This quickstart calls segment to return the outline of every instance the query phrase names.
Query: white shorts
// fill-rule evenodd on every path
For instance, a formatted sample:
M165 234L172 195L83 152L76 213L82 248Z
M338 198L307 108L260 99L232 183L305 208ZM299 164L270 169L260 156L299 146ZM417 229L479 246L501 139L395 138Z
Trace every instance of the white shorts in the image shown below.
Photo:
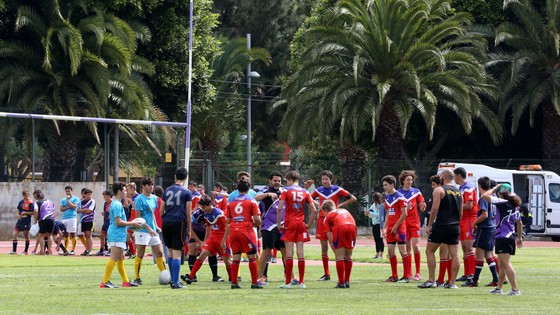
M108 246L112 248L112 247L116 247L120 248L124 250L126 250L127 246L125 242L108 242Z
M67 232L70 233L76 233L77 229L77 219L75 216L74 218L64 219L63 218L62 222L66 227Z
M77 233L78 237L84 235L84 233L82 231L82 223L81 221L77 223Z
M151 236L149 233L145 232L134 232L134 237L136 246L137 245L154 246L162 244L161 243L161 239L160 241L159 235Z

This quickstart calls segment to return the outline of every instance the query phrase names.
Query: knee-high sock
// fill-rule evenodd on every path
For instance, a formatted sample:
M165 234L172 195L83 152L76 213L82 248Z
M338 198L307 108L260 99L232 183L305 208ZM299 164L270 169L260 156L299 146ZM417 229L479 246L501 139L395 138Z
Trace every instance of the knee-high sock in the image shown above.
M336 267L338 279L338 284L342 284L344 283L345 273L345 264L344 260L340 259L342 260L336 260Z
M298 258L298 266L299 278L299 282L300 284L304 283L305 267L306 263L304 258Z
M344 281L349 283L350 281L350 277L353 265L353 263L352 259L348 259L348 257L345 261L345 274Z
M495 256L493 257L495 262L496 267L496 271L498 275L499 273L499 260L498 256Z
M29 248L30 242L31 241L27 240L25 242L25 247L24 252L27 252Z
M410 255L411 254L407 254L402 257L403 271L403 277L407 278L410 276L411 272L411 267L412 259Z
M467 256L463 258L464 268L464 274L465 276L469 276L470 270L470 262L468 258L468 256Z
M322 255L322 261L324 272L325 275L330 276L329 265L328 266L329 259L328 254L326 255Z
M480 275L481 272L483 268L484 262L483 260L476 260L475 263L476 263L476 267L474 275L472 280L474 284L478 284L479 279Z
M231 273L232 275L231 264L230 266L226 266L226 270L228 275L228 280L231 281L232 281Z
M199 259L197 259L193 267L190 272L190 277L191 279L197 276L196 275L196 274L202 265L203 263L203 261Z
M268 271L269 263L268 261L265 265L263 272L263 276L265 277L269 277L266 275L268 275Z
M110 277L115 266L116 262L110 258L107 261L105 268L105 272L102 281L104 283L110 281Z
M472 254L469 254L467 258L469 262L469 266L470 270L468 275L474 275L476 267L476 256L473 252Z
M218 261L216 256L209 256L208 259L208 263L212 273L213 277L218 277Z
M143 258L136 257L134 260L134 273L135 279L141 278L140 277L140 271L142 263Z
M444 283L445 279L445 275L447 270L447 263L448 259L440 259L439 266L439 270L437 282L442 283Z
M416 274L420 274L421 260L421 255L420 251L415 251L414 254L414 258Z
M257 263L255 258L249 258L249 269L250 271L252 284L255 284L256 286L258 279L258 270Z
M72 250L75 250L76 248L77 241L77 237L73 237L72 240Z
M192 268L193 268L198 256L199 255L189 255L188 258L188 262L189 270L193 271L192 270Z
M487 259L487 263L491 272L492 276L492 281L496 283L498 282L498 277L497 264L495 260L496 259L492 257Z
M17 247L18 243L17 237L16 239L13 239L12 242L13 242L12 245L12 251L15 252L17 251Z
M179 278L181 266L181 259L172 259L172 271L173 269L172 278L173 284L178 284L179 282Z
M69 248L69 236L64 236L64 244L66 248Z
M124 260L121 259L116 262L117 268L123 282L129 282L129 278L128 278L126 273L125 268Z
M172 257L168 256L167 260L167 264L172 280L173 278L173 261Z
M166 269L165 265L164 258L163 256L158 258L156 256L156 264L160 272Z
M389 258L390 262L392 277L394 278L398 278L398 274L397 269L398 260L396 255L393 256Z
M127 241L127 243L128 249L131 254L136 255L136 252L134 242L131 240Z
M291 282L291 278L293 271L293 257L286 257L285 268L285 284L289 284Z
M238 260L233 260L231 265L232 273L232 284L238 284L238 279L237 275L239 271L239 265L240 261Z
M86 245L87 241L86 243L86 239L84 235L80 235L79 238L83 246L87 248Z

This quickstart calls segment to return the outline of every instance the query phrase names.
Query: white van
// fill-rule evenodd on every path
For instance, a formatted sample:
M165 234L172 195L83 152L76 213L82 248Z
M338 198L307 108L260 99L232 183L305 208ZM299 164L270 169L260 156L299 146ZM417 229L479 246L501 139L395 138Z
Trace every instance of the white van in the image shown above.
M448 162L438 164L438 174L444 169L452 170L458 167L463 167L467 173L467 181L473 183L477 188L477 181L479 177L487 176L498 183L507 183L511 185L514 191L521 199L523 204L529 211L532 217L532 222L529 227L528 233L537 236L550 236L553 241L560 241L560 176L553 172L547 171L543 171L541 165L522 165L519 170L498 169L479 164L472 164Z

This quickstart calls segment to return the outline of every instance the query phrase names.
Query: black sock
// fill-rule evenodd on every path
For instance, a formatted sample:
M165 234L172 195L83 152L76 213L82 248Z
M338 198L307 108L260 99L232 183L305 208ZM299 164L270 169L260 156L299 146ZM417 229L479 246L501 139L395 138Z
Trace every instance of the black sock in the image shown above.
M269 265L269 263L267 262L263 271L263 276L264 276L268 278L267 274Z
M218 261L216 256L209 256L208 258L208 262L214 278L218 276Z
M59 246L63 251L65 254L67 251L67 250L62 242L59 244Z
M191 269L193 268L195 263L198 256L199 255L189 255L188 258L188 262L189 270L193 270Z
M27 252L29 248L30 245L30 241L25 241L25 250L23 251Z
M14 240L13 239L13 244L12 244L13 246L13 250L11 251L16 252L17 248L18 241L16 240L18 239Z

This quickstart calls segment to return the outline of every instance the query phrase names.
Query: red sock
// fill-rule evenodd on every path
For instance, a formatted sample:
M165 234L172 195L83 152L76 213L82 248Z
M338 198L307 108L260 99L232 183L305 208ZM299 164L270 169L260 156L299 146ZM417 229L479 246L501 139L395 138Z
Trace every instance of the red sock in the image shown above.
M469 254L468 258L467 256L469 263L470 271L468 275L474 275L476 267L476 256L473 252L472 254Z
M258 274L257 263L255 258L250 258L249 261L249 268L251 275L252 284L255 284L256 286L258 279Z
M463 257L464 269L464 275L467 276L469 275L470 269L470 260L469 262L468 256L464 258Z
M439 270L437 282L442 283L444 283L444 280L445 274L447 270L447 259L440 259L439 266Z
M323 255L322 257L322 261L324 270L324 274L328 276L330 276L329 265L328 266L329 259L328 255Z
M190 278L192 279L196 277L196 274L198 270L199 270L202 265L203 261L199 259L196 259L195 263L190 273Z
M498 256L494 256L494 260L496 265L496 271L499 275L499 261Z
M350 281L350 277L352 269L353 263L352 259L346 259L345 262L345 272L344 281L349 283Z
M188 254L188 243L185 243L183 247L183 252L186 257Z
M300 284L304 283L305 265L305 260L304 258L300 258L299 260L298 258L298 266L299 278L299 282Z
M136 255L136 252L134 242L131 241L133 240L129 240L127 243L129 250L131 254Z
M421 260L421 256L420 251L415 251L414 254L414 259L416 270L416 274L420 274Z
M403 276L404 278L408 278L410 276L411 270L411 266L412 260L410 254L406 254L406 255L402 257L403 271Z
M275 258L277 258L277 250L275 247L272 252L272 256Z
M345 273L345 264L344 260L337 260L336 263L336 269L338 277L338 284L340 284L344 283Z
M238 277L237 277L239 270L239 260L233 260L231 266L231 272L232 278L231 276L232 284L238 284Z
M291 276L293 272L293 257L286 257L285 262L285 284L289 284L291 281Z
M231 273L232 275L231 264L230 266L226 266L226 270L228 275L228 280L231 281L232 281Z
M447 262L447 268L446 266L447 272L447 281L450 282L451 276L452 263L452 259L448 259Z
M398 278L397 268L398 260L396 256L396 255L389 258L390 262L391 270L393 279L394 278Z

